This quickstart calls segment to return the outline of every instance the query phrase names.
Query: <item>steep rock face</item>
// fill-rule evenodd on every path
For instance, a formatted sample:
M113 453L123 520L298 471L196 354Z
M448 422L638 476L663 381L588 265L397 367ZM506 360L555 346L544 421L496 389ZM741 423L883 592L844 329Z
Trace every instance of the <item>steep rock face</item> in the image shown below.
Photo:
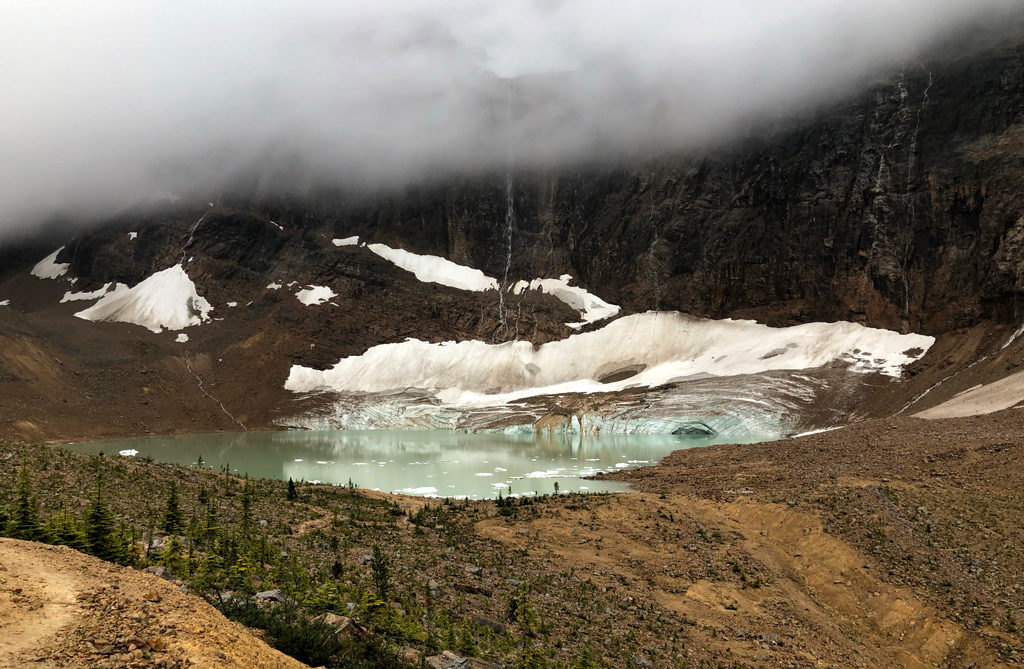
M602 297L629 310L676 309L702 316L751 316L773 324L842 319L906 331L939 333L988 318L1016 323L1024 284L1024 45L1024 41L941 63L907 68L848 103L767 137L699 155L680 156L631 168L596 168L570 173L512 175L513 224L510 233L506 219L508 195L504 174L365 197L313 190L300 196L266 196L251 188L222 198L196 230L191 230L205 209L195 207L110 222L118 231L146 227L136 243L98 231L81 236L60 258L89 283L136 281L188 254L201 251L214 263L212 279L263 281L284 270L301 282L325 277L379 283L381 266L341 259L324 240L350 236L450 258L503 280L511 243L510 281L569 273Z
M906 68L851 102L768 138L698 156L683 156L631 169L593 169L570 174L515 174L511 277L526 278L570 273L601 296L633 310L676 309L705 316L750 315L777 324L841 318L894 329L939 333L987 318L1017 321L1023 278L1024 204L1021 179L1024 167L1024 45L988 49L969 58ZM280 221L341 236L353 234L444 256L502 278L507 250L505 174L363 200L322 193L295 199L236 197L231 206L256 210Z

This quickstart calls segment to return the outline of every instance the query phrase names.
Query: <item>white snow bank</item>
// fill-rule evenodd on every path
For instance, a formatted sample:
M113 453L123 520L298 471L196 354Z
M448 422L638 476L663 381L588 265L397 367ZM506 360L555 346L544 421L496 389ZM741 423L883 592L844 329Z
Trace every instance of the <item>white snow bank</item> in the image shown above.
M155 273L132 288L120 284L112 291L107 293L93 306L75 314L79 318L94 321L111 321L138 324L154 332L160 332L162 328L177 330L190 326L198 325L209 318L208 314L213 308L206 300L197 294L195 285L180 264Z
M531 282L521 281L517 282L513 288L513 292L518 295L525 290L538 290L550 294L581 313L583 321L579 323L570 323L566 325L577 330L585 325L609 318L618 314L620 310L620 306L611 304L582 288L568 285L573 276L566 274L557 279L535 279Z
M1011 408L1024 401L1024 372L1018 372L991 383L973 387L936 406L914 414L914 417L931 420L982 415Z
M328 287L311 285L307 288L299 291L296 294L297 299L303 304L308 306L321 304L338 295Z
M495 290L499 287L497 280L487 276L479 270L458 264L438 256L416 254L400 249L395 249L383 244L370 244L366 247L377 255L414 274L419 281L435 283L463 290L478 291Z
M340 239L333 239L332 241L333 245L337 247L357 245L359 240L358 236L349 237Z
M59 303L64 303L74 301L86 301L101 298L110 290L117 288L114 283L107 283L102 287L93 291L72 292L66 291ZM122 283L117 285L127 289Z
M436 283L460 289L474 291L498 290L499 286L497 279L488 276L479 270L455 263L442 257L416 254L382 244L370 244L366 247L379 256L412 273L421 281ZM607 302L581 287L568 285L573 276L566 274L556 279L535 279L529 282L520 280L511 289L517 296L526 290L538 290L550 294L578 311L583 318L582 322L566 324L576 330L586 325L618 315L620 307ZM358 244L358 236L344 239L335 239L331 242L336 246Z
M332 368L324 371L293 365L284 388L296 392L328 390L344 392L379 392L407 389L432 390L445 404L463 406L502 404L529 396L577 392L609 392L636 386L651 387L687 378L752 374L775 370L800 370L844 363L853 371L898 376L903 366L921 357L934 341L933 337L874 329L851 323L814 323L786 328L773 328L750 321L698 319L674 312L651 312L619 318L601 329L538 346L522 341L491 345L478 341L428 343L417 340L375 346L362 355L344 358Z
M62 246L35 265L31 271L31 275L35 276L42 279L56 279L66 274L69 268L69 263L57 263L56 258L65 247Z

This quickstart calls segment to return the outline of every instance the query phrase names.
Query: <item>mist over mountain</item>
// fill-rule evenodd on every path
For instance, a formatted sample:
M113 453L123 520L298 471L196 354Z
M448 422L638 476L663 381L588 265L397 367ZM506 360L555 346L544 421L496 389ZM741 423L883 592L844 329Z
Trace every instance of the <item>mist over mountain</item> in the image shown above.
M263 175L268 184L380 187L458 172L514 168L549 168L695 148L726 139L766 120L801 113L848 93L887 66L911 60L955 30L1003 15L1017 4L1004 0L727 1L723 2L648 0L636 3L584 0L478 3L460 0L365 3L310 2L287 5L261 0L254 2L7 2L0 11L0 61L6 63L4 103L0 110L0 236L28 228L45 215L101 216L131 203L195 192L214 193L242 170Z

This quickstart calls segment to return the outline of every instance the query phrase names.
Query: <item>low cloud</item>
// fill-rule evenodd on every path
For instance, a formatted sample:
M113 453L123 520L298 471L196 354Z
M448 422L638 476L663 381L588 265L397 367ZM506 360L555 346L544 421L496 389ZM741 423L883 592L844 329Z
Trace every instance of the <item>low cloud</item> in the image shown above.
M0 9L0 62L5 63L0 127L0 236L57 212L104 213L141 200L217 188L241 170L257 170L276 177L344 185L388 185L452 171L569 165L590 160L690 148L726 138L761 117L800 112L848 91L883 66L910 60L953 29L1017 5L1007 0L609 0L394 0L376 3L347 1L177 0L167 2L7 0Z

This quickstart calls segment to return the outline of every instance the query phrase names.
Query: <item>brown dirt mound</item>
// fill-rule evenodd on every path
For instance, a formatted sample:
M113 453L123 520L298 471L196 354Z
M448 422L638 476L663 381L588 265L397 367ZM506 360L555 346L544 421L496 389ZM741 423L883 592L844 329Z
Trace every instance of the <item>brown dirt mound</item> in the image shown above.
M113 565L68 548L0 538L0 667L20 667L30 663L43 667L113 666L122 667L296 667L306 666L272 649L241 625L231 622L200 598L180 592L174 585L153 575Z

